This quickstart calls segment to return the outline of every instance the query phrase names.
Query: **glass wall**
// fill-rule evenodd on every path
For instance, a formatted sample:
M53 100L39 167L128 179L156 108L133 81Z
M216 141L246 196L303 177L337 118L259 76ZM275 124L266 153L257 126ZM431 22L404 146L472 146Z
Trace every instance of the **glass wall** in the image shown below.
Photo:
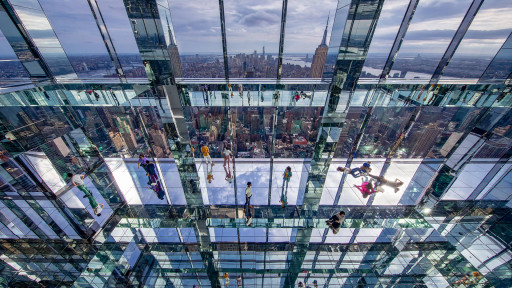
M108 77L113 78L117 77L114 67L88 3L84 0L72 1L65 1L45 0L40 2L45 14L49 21L70 62L79 78L86 79L91 79ZM73 24L82 28L78 31L69 25L69 19L73 19Z
M471 1L460 1L456 3L445 1L439 2L419 1L419 2L400 49L389 74L389 78L422 79L430 79L439 62L466 13Z
M273 78L277 77L277 61L281 22L282 2L269 0L259 1L254 0L241 2L232 0L225 0L224 5L226 29L227 50L229 59L229 77L234 78Z
M137 78L147 82L147 76L142 61L127 14L126 13L123 1L119 0L100 0L102 1L97 1L102 17L114 46L116 55L112 57L118 57L124 73L127 78Z
M508 19L509 12L511 12L512 8L507 6L505 2L493 0L486 0L483 3L451 60L443 72L443 77L440 79L467 78L471 78L475 79L480 77L510 34L510 29L512 29L512 25Z
M219 11L219 3L205 0L191 2L170 0L169 3L172 19L173 31L176 31L174 36L177 44L185 78L225 78L221 28ZM226 13L233 8L227 8Z
M392 0L388 1L385 1L377 24L361 75L361 78L379 78L381 74L395 40L397 34L403 22L404 15L408 7L409 1L401 0Z
M9 85L11 84L29 82L29 76L27 72L21 63L18 59L15 53L7 40L1 30L0 32L0 86ZM6 12L0 12L1 14ZM0 19L3 19L3 15L1 18Z
M293 1L288 2L286 21L283 56L282 78L321 78L324 68L331 32L334 16L338 2L337 0L328 0L320 2ZM316 75L312 75L312 61L317 57L315 62L317 67ZM304 17L305 11L308 11L308 17ZM325 36L325 43L323 42Z
M23 23L24 26L40 52L52 73L57 79L77 79L78 77L59 40L44 11L39 2L35 1L28 1L19 0L15 1L12 1L13 7L17 15ZM70 27L67 23L65 27ZM97 49L101 50L103 46Z

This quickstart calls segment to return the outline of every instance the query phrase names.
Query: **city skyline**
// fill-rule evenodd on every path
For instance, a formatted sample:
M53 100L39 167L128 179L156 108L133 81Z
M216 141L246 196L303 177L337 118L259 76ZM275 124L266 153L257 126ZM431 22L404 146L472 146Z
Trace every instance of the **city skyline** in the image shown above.
M38 2L43 6L33 10L15 4L14 7L30 32L37 33L36 42L41 44L59 41L68 55L106 54L106 50L90 10L84 1L74 1L46 0ZM251 53L255 47L267 46L267 54L277 53L281 6L279 2L267 0L254 5L226 2L225 6L226 20L229 24L226 33L228 49L228 54ZM218 53L222 54L222 50L218 10L206 1L181 2L170 0L170 23L181 55ZM421 1L406 35L405 41L400 53L425 53L432 50L442 50L446 48L446 39L452 36L467 6L459 7L456 0L436 1L425 0ZM329 12L335 12L337 1L326 0L321 3L297 3L288 6L287 20L284 47L284 53L311 53L321 41L325 20ZM458 50L461 55L485 55L490 52L482 47L499 47L505 40L512 25L509 21L502 21L512 12L512 8L503 6L499 1L489 0L484 2ZM109 13L105 21L118 54L138 54L138 50L130 23L121 0L102 0L97 2L104 14ZM370 53L386 53L398 29L396 19L401 19L406 8L403 0L388 0L384 5L370 49ZM0 55L6 55L5 37L0 32ZM203 22L198 23L190 13L181 12L200 11ZM71 19L76 26L84 27L78 32L67 25L62 25ZM165 20L168 10L164 10L161 16L163 28L165 32ZM329 40L332 27L330 23L327 36ZM307 19L302 16L308 10ZM423 46L428 41L428 48Z

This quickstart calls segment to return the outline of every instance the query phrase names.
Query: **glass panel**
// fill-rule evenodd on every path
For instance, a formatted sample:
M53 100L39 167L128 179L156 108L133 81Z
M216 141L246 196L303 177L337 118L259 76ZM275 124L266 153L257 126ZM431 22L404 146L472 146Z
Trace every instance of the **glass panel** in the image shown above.
M439 62L461 22L471 2L470 0L456 1L458 2L444 1L420 1L418 5L391 70L389 73L389 78L421 79L430 79Z
M76 79L77 77L73 68L59 41L39 3L35 1L22 1L22 4L25 4L29 6L18 6L15 0L13 7L24 26L27 30L50 69L53 75L58 79ZM61 28L71 30L67 33L74 31L68 23L70 19L66 18L65 28Z
M331 36L329 42L329 47L327 55L324 73L323 78L328 79L332 78L332 76L339 52L340 47L343 35L350 6L350 1L346 0L338 1L338 6L335 13L333 26L331 32Z
M323 109L319 107L317 108L279 108L278 112L276 132L275 157L284 158L311 158L313 155L314 149L318 134L318 130L323 114Z
M505 2L497 0L487 0L483 3L451 60L443 72L442 79L459 78L480 78L480 77L509 35L512 28L512 21L509 19L512 12L512 8Z
M183 72L183 78L225 78L220 22L219 7L218 1L198 0L200 1L187 1L169 0L172 19L172 23L175 33L175 38L179 51ZM228 13L231 7L224 10Z
M106 48L103 40L89 6L86 0L69 1L51 0L41 0L40 2L62 46L79 78L86 79L94 79L107 77L112 78L118 77ZM78 30L73 27L81 27ZM73 26L70 22L72 18ZM107 18L107 14L103 17Z
M367 126L357 153L358 157L366 157L370 158L375 157L385 157L398 139L399 135L403 130L413 110L412 108L403 108L389 109L381 107L377 107L373 112L368 126ZM389 120L393 118L393 122Z
M385 1L373 36L361 75L361 78L377 78L379 77L386 62L390 51L394 43L396 35L402 23L404 14L407 10L408 5L410 1L404 0L390 0Z
M322 78L328 47L328 42L338 0L312 1L306 1L294 0L288 1L286 21L285 38L283 56L282 78ZM328 24L326 25L329 13L333 16ZM308 11L308 16L304 17L304 11Z
M339 138L334 157L344 157L348 158L357 136L359 134L364 118L367 108L361 108L351 107L348 112Z
M22 81L24 82L29 81L29 76L27 72L17 57L11 46L1 31L0 32L0 86L7 85L14 82ZM6 12L0 12L1 14ZM1 16L0 19L4 19Z
M505 81L509 76L512 70L512 33L502 48L497 54L482 76L480 80L484 80L483 81L492 79L497 80L501 82Z
M511 193L512 191L512 171L509 171L499 182L499 183L494 186L490 192L486 195L484 199L487 200L510 200L512 197Z
M110 36L125 74L127 78L143 78L147 80L146 73L142 61L126 11L122 0L102 0L97 1Z
M227 48L229 59L229 77L236 78L275 78L277 75L277 60L280 32L282 5L282 1L264 0L253 0L240 2L235 0L226 0L224 3L226 30Z
M453 114L457 109L442 109L439 107L424 107L413 126L397 151L394 157L401 158L425 158L423 157L433 158L441 156L433 153L433 151L429 154L436 143L440 142L446 135L448 124L451 123Z

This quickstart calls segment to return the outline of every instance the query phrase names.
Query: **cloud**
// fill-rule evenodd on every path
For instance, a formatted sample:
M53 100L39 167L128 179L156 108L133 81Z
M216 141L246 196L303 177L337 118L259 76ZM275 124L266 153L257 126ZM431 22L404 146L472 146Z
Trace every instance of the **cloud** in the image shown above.
M239 23L240 24L247 27L251 27L258 26L262 27L270 25L276 25L280 24L281 17L280 16L276 16L275 13L269 13L265 11L257 11L259 12L252 13L246 16L243 16Z

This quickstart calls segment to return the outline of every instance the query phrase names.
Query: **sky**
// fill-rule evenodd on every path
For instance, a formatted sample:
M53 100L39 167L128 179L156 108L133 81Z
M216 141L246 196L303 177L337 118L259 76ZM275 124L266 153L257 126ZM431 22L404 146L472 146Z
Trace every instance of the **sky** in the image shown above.
M10 0L16 11L39 47L51 49L62 46L67 55L88 54L106 54L106 49L99 31L86 0ZM251 53L256 50L260 53L264 45L267 53L277 53L279 41L282 1L270 0L224 0L227 45L229 54L240 53ZM160 14L164 13L170 6L170 14L166 13L172 24L176 40L181 54L211 53L222 54L220 22L218 1L206 0L157 0ZM443 53L459 25L470 4L471 0L420 0L412 21L399 53ZM321 41L327 18L330 12L328 35L330 34L338 0L289 0L285 31L284 53L307 53L312 54ZM512 0L485 0L456 54L489 54L498 50L512 30ZM122 0L97 0L117 52L121 54L138 53L130 22L127 17ZM370 54L388 53L407 7L408 0L386 0L376 30L370 49ZM0 54L12 53L4 45L0 45ZM343 4L349 0L340 0Z
M444 53L471 3L471 0L420 0L408 29L400 50L398 54L437 53ZM465 54L488 54L489 48L501 47L505 40L512 30L512 22L509 18L512 12L512 0L485 0L466 34L464 39L457 52ZM386 0L368 53L388 53L399 27L409 1L403 0Z

